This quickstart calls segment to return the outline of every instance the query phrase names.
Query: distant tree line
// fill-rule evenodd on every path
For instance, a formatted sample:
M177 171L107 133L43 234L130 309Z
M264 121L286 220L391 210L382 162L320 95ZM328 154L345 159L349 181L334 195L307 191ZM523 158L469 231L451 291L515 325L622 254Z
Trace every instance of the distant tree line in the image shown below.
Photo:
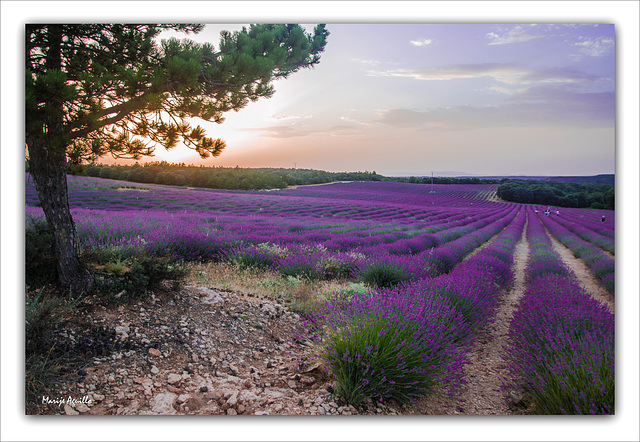
M614 210L615 204L615 192L614 185L597 183L575 183L567 182L509 179L502 179L498 188L497 196L507 201L522 203L537 204L562 207L602 209Z
M79 175L144 183L235 190L247 190L280 189L293 185L319 184L337 181L380 181L385 178L375 172L330 172L308 169L217 167L194 166L181 163L171 163L163 161L142 164L126 165L92 165L72 166L68 172Z
M499 184L502 180L498 178L483 179L467 177L463 178L441 177L418 177L413 176L409 177L400 177L386 178L386 180L398 182L425 184Z

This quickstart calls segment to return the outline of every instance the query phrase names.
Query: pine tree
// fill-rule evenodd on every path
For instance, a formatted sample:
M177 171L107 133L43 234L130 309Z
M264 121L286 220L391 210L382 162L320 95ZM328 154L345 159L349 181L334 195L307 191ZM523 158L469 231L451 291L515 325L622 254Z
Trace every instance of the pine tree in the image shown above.
M223 31L217 52L212 44L199 44L187 39L169 39L158 42L156 38L164 29L196 33L204 29L202 25L53 24L27 24L26 29L26 142L30 171L48 223L53 228L60 286L75 292L87 291L93 286L93 277L78 260L75 228L68 204L66 174L68 164L92 160L109 153L115 157L138 159L152 154L157 145L171 150L180 140L203 157L220 155L225 146L224 140L209 138L202 127L190 124L193 117L222 124L224 112L241 109L250 102L274 94L272 81L318 63L329 33L323 25L318 25L310 35L296 24L257 24L232 33Z

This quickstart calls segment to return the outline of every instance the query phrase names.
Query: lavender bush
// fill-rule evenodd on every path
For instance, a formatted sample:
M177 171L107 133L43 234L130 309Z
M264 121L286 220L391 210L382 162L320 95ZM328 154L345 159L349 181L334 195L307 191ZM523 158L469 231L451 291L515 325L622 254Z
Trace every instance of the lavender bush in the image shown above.
M457 384L461 382L466 350L463 337L469 334L468 327L460 313L444 299L406 290L401 292L387 291L331 300L322 305L312 316L313 326L323 328L323 341L327 366L335 381L336 393L352 404L357 405L368 397L378 400L395 399L402 403L413 401L426 394L437 384Z
M594 300L574 282L558 275L543 275L534 279L525 294L512 322L509 333L511 348L508 354L509 369L518 382L515 387L523 391L533 399L536 414L615 414L615 331L613 315L600 303Z

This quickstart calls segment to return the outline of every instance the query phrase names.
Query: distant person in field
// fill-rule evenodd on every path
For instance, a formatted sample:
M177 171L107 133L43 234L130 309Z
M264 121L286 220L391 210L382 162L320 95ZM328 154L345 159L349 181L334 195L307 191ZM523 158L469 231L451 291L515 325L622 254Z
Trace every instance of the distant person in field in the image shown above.
M605 215L603 215L601 221L603 224L605 221Z
M559 215L559 210L556 210L556 214Z

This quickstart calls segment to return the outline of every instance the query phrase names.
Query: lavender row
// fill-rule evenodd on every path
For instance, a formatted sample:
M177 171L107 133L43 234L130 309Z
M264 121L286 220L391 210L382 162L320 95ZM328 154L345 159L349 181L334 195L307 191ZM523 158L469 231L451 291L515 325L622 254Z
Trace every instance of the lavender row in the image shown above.
M436 276L448 272L467 255L505 227L515 216L513 209L507 216L501 215L483 227L442 245L436 236L425 234L406 239L400 239L392 243L363 247L355 243L353 248L341 248L337 251L321 243L311 242L296 245L279 243L279 245L264 243L238 247L227 255L226 259L246 267L270 268L290 276L302 276L312 278L353 278L378 287L387 287L410 281Z
M615 219L614 212L609 210L592 210L591 213L583 214L582 212L576 218L585 227L603 236L614 238L615 236Z
M611 230L611 236L605 236L596 232L592 229L587 227L575 217L571 217L564 215L566 216L561 216L547 217L560 225L565 229L573 233L583 240L611 253L615 255L615 242L613 236L613 231Z
M571 250L574 255L582 260L589 268L592 273L611 294L615 296L615 260L602 252L601 249L581 239L562 225L555 221L555 219L542 216L541 221L551 234L564 245Z
M513 256L516 244L521 238L526 218L525 210L521 210L516 216L510 219L507 227L486 247L470 258L464 261L448 274L444 274L430 280L419 281L410 286L412 290L416 289L445 296L461 311L467 321L474 330L486 324L486 320L497 305L498 293L513 280Z
M409 402L431 392L436 385L448 386L455 393L463 382L463 368L476 331L496 307L499 292L510 283L513 277L512 267L515 245L521 237L526 215L523 210L487 247L455 268L450 274L394 288L357 295L349 298L340 297L327 301L311 314L306 323L307 336L324 348L326 367L336 383L336 392L352 403L358 403L368 396L383 401L392 398L402 402Z
M489 194L494 194L498 186L494 184L474 185L470 184L460 185L419 185L395 182L353 182L349 183L337 183L326 186L313 186L282 190L274 193L283 195L302 196L309 198L329 198L363 201L374 201L378 203L404 204L410 206L427 207L431 206L462 207L491 207L498 204L487 200Z
M614 228L615 226L614 211L610 210L580 209L573 208L569 209L559 209L560 213L556 218L568 223L578 223L582 228L587 229L599 235L609 238L614 239L615 235ZM544 213L544 208L540 210Z
M229 245L270 243L285 246L296 244L319 244L333 252L357 251L369 253L374 249L391 254L411 254L438 246L443 241L435 235L397 225L364 224L354 225L350 223L324 224L317 220L301 224L297 222L288 223L282 220L265 217L236 217L228 215L205 217L197 213L174 213L170 212L130 210L120 212L74 209L81 243L91 247L105 247L124 244L139 245L144 241L149 252L153 253L175 249L169 246L171 241L192 245L195 250L199 243L216 243ZM177 254L178 258L194 260L189 254L183 255ZM39 209L26 208L28 212L41 213ZM499 219L504 215L500 212L496 215Z
M529 263L526 270L527 288L510 324L509 335L510 344L507 353L508 368L516 382L505 387L518 389L531 399L538 414L614 414L615 371L614 344L614 317L603 304L595 300L579 286L574 275L563 263L555 252L540 220L530 212L527 237L532 249Z

